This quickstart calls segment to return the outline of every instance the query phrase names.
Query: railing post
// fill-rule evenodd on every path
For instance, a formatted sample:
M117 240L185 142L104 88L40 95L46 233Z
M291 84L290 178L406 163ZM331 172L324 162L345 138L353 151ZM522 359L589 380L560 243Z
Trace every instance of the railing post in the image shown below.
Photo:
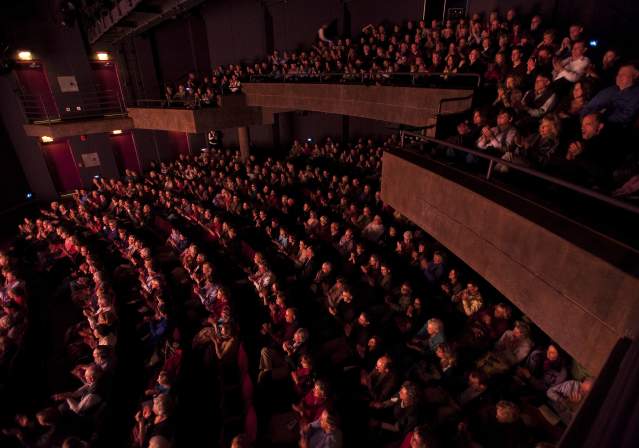
M400 130L400 147L404 148L404 144L405 132L404 130Z
M43 100L42 95L38 95L38 97L42 111L43 111L44 117L48 124L50 124L50 118Z
M491 177L493 172L494 166L494 161L490 159L488 169L486 175L486 179L489 180L490 180Z

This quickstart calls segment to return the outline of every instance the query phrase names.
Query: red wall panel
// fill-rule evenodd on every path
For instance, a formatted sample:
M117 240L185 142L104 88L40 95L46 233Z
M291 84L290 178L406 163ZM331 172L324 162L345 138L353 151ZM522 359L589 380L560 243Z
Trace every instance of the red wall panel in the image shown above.
M110 135L109 141L110 140L118 169L121 175L123 175L125 169L132 170L138 173L141 173L139 160L136 151L135 142L131 133L127 132L119 135Z
M65 193L83 187L82 181L70 146L68 140L63 140L41 145L45 155L50 173L54 181L56 188L59 193Z

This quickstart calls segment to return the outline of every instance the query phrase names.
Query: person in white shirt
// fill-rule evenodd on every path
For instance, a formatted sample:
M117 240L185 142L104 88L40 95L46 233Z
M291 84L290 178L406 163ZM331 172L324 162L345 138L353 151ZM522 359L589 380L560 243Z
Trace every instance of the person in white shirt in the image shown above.
M562 60L555 60L553 63L553 79L556 81L563 79L572 83L579 81L582 78L590 64L589 58L585 56L586 50L586 44L582 41L577 41L573 43L571 51L571 56Z
M574 415L579 406L590 392L593 385L593 379L586 377L583 381L573 380L568 380L550 388L546 393L553 408L557 411L564 422L569 423Z

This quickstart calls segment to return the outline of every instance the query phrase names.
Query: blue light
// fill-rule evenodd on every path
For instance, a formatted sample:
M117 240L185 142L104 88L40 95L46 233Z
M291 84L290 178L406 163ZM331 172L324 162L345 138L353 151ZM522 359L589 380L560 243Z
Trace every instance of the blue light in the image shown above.
M590 46L593 47L597 47L598 45L598 40L591 40L589 43Z
M27 199L31 199L33 197L33 193L29 192L27 194L26 192L26 197Z

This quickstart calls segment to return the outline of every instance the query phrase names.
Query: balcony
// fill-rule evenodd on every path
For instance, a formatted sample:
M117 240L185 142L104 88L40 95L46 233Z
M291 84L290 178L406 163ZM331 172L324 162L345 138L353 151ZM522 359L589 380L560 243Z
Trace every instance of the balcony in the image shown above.
M525 194L510 185L489 179L484 173L471 173L429 154L436 147L427 145L421 149L397 149L386 152L383 159L382 194L384 200L443 244L488 281L532 319L540 328L594 374L598 373L617 340L634 332L639 314L639 278L639 246L633 231L639 224L639 207L610 199L594 192L580 201L597 222L590 222L580 215L553 207L552 203ZM555 195L566 201L568 192L553 190ZM572 193L589 193L578 186Z

